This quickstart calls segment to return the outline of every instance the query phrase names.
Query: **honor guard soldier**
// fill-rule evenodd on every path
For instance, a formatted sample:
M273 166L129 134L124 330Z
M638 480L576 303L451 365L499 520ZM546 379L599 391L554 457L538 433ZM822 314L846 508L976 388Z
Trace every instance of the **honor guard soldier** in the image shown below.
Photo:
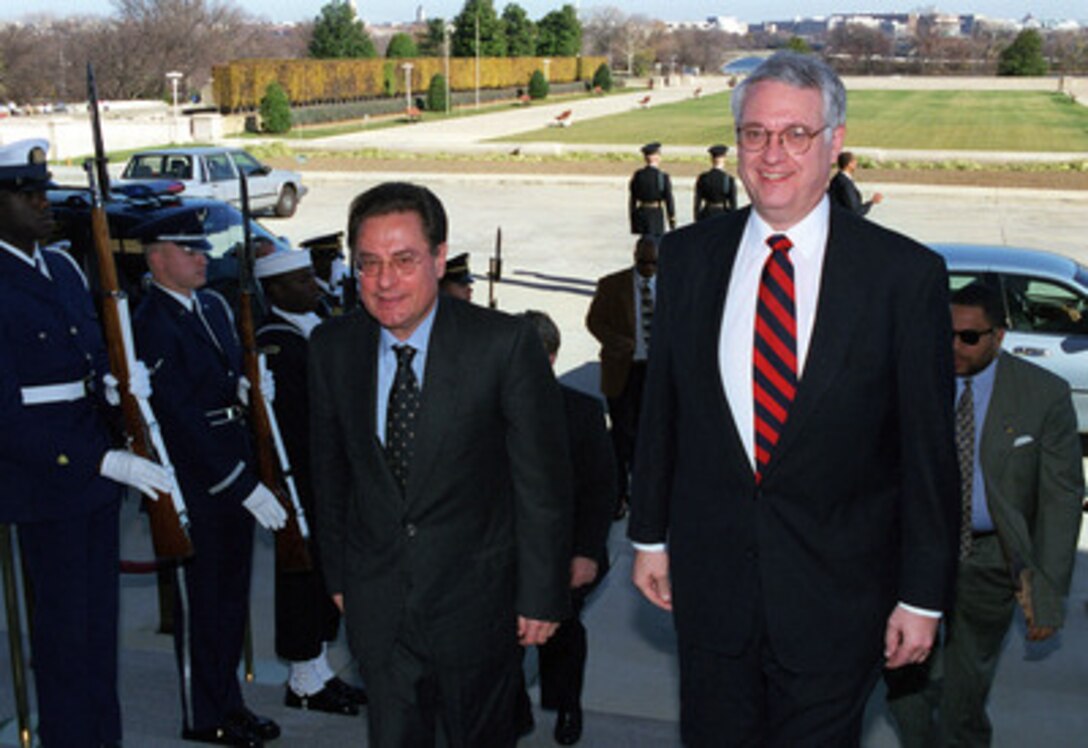
M249 712L243 701L237 675L246 627L253 548L254 517L267 530L283 527L287 515L272 492L258 481L243 407L248 404L250 384L241 373L242 351L226 301L214 292L198 290L205 282L209 244L198 209L184 209L153 220L136 230L142 241L153 283L134 317L134 333L138 351L149 366L156 389L152 401L188 507L195 556L178 567L183 579L174 604L175 642L181 679L184 740L258 748L280 734L278 724ZM261 385L266 401L273 401L270 375Z
M316 312L323 294L315 279L310 251L281 251L256 260L254 273L261 282L270 310L257 331L257 341L274 376L277 390L274 408L303 512L312 527L317 514L311 482L307 367L310 332L322 321ZM336 639L341 615L326 590L324 578L320 571L320 552L312 535L308 547L315 564L311 571L284 571L277 568L275 580L275 643L277 655L290 662L289 679L284 699L286 706L355 716L367 699L365 691L346 684L336 676L327 662L326 643Z
M446 270L439 282L439 289L443 294L471 302L472 300L474 280L469 269L469 253L462 253L449 259L446 264Z
M309 252L316 283L323 294L324 304L329 314L341 314L352 306L357 296L351 274L343 259L342 246L343 230L311 238L299 243L299 247Z
M644 145L641 149L646 165L634 173L629 183L629 211L631 234L663 236L666 229L666 221L670 230L676 228L675 208L670 176L660 168L660 159L661 143L653 142Z
M45 191L53 186L46 165L47 140L24 140L0 148L0 423L0 521L17 525L24 566L34 597L30 626L41 743L49 748L121 745L121 720L117 689L117 634L119 583L119 512L122 482L155 497L157 490L169 491L173 483L166 469L113 446L108 405L119 401L116 380L109 375L107 353L84 275L65 250L42 246L53 227ZM130 391L147 396L147 375L142 366L133 366Z
M725 171L724 165L728 147L719 143L707 149L712 161L712 168L698 176L694 193L694 220L698 221L723 212L737 209L737 195L735 179Z

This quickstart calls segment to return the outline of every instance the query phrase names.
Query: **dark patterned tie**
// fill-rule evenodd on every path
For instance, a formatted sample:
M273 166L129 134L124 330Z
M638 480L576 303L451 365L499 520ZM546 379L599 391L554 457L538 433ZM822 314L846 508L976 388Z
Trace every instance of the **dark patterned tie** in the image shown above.
M654 310L654 302L650 284L650 279L644 277L640 279L640 304L641 332L646 353L648 356Z
M420 405L420 392L417 380L412 367L412 361L417 350L407 345L394 346L397 362L397 368L389 397L386 422L385 450L387 462L403 493L408 477L408 473L414 452L414 444L417 417Z
M961 495L960 560L966 558L970 551L972 542L972 516L975 428L972 385L970 378L963 380L964 388L956 404L955 419L956 439L961 487Z
M763 470L769 461L785 424L789 408L796 394L797 376L796 316L793 266L789 254L792 244L786 236L780 234L769 237L767 243L772 251L764 264L759 286L755 322L753 360L753 385L754 407L756 480L760 483Z

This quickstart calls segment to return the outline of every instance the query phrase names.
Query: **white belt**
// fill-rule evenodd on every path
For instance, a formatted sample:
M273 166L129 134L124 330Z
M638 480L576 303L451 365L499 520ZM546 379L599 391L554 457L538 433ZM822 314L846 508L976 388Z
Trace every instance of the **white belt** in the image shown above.
M76 401L86 396L86 385L84 379L71 382L48 385L25 387L21 388L22 405L35 405Z

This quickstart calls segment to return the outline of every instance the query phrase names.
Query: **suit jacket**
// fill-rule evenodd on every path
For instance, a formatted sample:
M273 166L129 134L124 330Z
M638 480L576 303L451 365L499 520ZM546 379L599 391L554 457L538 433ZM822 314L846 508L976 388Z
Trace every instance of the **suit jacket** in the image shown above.
M998 360L994 388L983 424L980 455L988 506L1015 581L1025 590L1037 626L1061 626L1064 617L1063 602L1068 592L1075 558L1081 518L1084 483L1080 444L1069 386L1064 380L1027 361L1002 352Z
M428 347L413 461L404 495L394 480L376 432L376 383L380 327L363 310L326 321L312 334L310 354L312 461L323 567L330 593L343 593L349 641L364 670L386 657L408 614L423 625L427 651L442 665L472 663L514 647L517 615L556 622L567 617L572 503L568 447L559 390L534 328L526 321L447 297L440 297Z
M953 389L947 275L941 259L916 243L833 207L816 317L805 367L779 442L758 487L723 388L719 364L719 335L730 274L750 208L687 226L667 237L661 251L653 335L636 458L629 535L635 542L668 542L676 628L681 641L733 655L745 649L760 625L780 661L790 669L823 671L868 665L880 658L886 620L898 600L923 608L944 609L950 600L956 560L959 503L952 409ZM734 333L750 340L750 329Z
M586 318L587 328L600 344L601 376L601 391L607 397L619 397L625 386L635 350L636 319L634 281L635 268L630 268L599 278Z
M634 172L629 183L629 203L628 207L631 233L638 235L650 234L659 236L665 233L668 224L675 223L675 206L670 176L660 168L648 165ZM656 203L660 203L659 207L640 207L638 203Z
M98 475L102 457L112 444L106 416L106 405L101 396L101 378L108 370L106 351L94 309L82 275L71 258L60 250L44 249L42 253L53 281L48 280L39 270L0 249L0 423L0 485L0 522L31 522L90 514L120 497L119 485ZM24 405L22 388L82 381L94 388L84 397L72 401Z
M202 290L193 293L219 345L211 340L197 316L157 286L152 286L132 320L137 351L151 373L153 393L151 401L186 501L197 517L206 512L243 511L240 504L258 484L248 430L243 419L228 420L221 411L238 406L237 389L242 363L241 349L226 302L217 293Z
M721 169L713 168L698 175L695 186L694 195L694 220L698 221L723 212L737 209L737 197L736 180L730 175Z
M573 555L591 558L598 563L598 582L608 570L607 541L613 517L615 497L617 493L615 459L613 449L605 425L604 412L600 400L565 385L561 385L573 473L574 496Z
M861 193L852 179L842 172L838 170L831 180L828 190L832 203L862 216L866 216L872 206L872 201L863 202Z

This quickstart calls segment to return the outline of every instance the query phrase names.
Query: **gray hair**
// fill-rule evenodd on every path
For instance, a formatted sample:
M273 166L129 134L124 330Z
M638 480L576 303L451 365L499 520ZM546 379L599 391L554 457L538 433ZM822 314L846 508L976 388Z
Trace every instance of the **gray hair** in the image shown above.
M534 310L527 310L520 315L529 320L534 326L549 357L557 354L560 346L560 332L552 319L545 312Z
M750 88L755 84L766 81L777 81L796 88L807 89L819 89L824 104L823 118L828 131L825 137L830 137L830 132L846 123L846 91L841 79L829 65L815 56L786 51L779 51L764 61L734 89L731 100L732 113L736 124L740 125L746 98Z

